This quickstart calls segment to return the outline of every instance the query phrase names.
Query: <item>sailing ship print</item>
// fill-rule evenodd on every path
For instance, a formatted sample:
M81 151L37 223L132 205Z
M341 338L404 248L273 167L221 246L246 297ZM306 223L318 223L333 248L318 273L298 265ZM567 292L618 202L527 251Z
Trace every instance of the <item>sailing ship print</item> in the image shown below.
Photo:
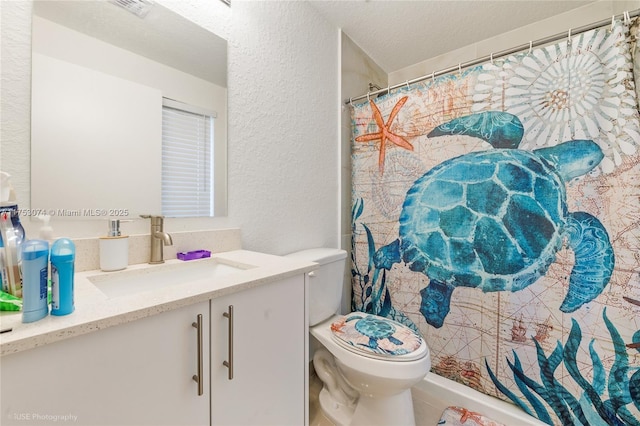
M534 345L533 340L537 341L542 347L547 347L553 343L551 336L552 331L554 330L553 319L550 314L544 321L533 319L527 322L521 313L519 317L520 318L512 317L512 325L510 329L510 337L504 339L508 342L519 345Z
M523 317L521 313L519 320L516 322L514 318L513 325L511 329L511 342L524 343L528 342L527 329L523 323Z
M551 331L554 329L552 322L552 318L550 314L543 323L538 323L536 329L536 335L532 337L541 345L543 345L549 341Z

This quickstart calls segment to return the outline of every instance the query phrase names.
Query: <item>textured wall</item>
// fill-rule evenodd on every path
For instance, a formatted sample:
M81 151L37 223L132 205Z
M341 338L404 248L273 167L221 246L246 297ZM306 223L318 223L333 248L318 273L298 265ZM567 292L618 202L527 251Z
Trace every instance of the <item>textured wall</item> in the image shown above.
M30 89L31 61L30 43L31 37L31 1L12 2L0 2L0 116L0 170L11 173L18 201L22 205L27 205L30 197L30 101L31 93Z
M339 225L339 77L339 30L328 25L309 4L298 2L252 2L234 1L229 49L229 83L230 91L229 114L232 118L229 128L229 208L230 216L239 221L246 247L279 254L315 246L338 247Z
M229 40L229 217L208 219L175 219L166 221L166 230L190 230L236 226L242 228L243 248L279 254L313 246L339 246L339 113L339 30L327 23L308 4L292 2L253 2L236 0L231 11L219 2L161 0L162 4ZM30 59L31 1L0 2L2 53L2 118L1 167L13 175L20 207L29 207ZM104 233L104 223L64 222L53 219L55 235L96 236ZM139 220L127 226L130 233L149 232L146 221ZM37 227L25 220L28 233L34 235Z

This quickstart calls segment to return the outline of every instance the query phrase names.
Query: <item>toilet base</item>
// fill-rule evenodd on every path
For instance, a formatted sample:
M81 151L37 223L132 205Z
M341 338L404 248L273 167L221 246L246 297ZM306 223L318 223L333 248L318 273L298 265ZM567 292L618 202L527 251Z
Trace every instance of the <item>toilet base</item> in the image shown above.
M342 404L333 399L327 390L323 388L320 393L319 397L320 405L325 415L337 426L415 426L415 421L411 391L412 390L408 389L398 394L385 397L377 397L373 398L361 395L355 406Z
M325 416L336 426L347 426L351 424L355 408L355 404L351 404L349 405L341 403L332 398L328 390L323 387L319 395L319 400L320 406Z
M350 425L357 426L386 426L390 425L405 426L415 426L415 419L413 409L411 390L408 389L398 394L385 397L377 397L373 398L365 396L360 396L352 419Z

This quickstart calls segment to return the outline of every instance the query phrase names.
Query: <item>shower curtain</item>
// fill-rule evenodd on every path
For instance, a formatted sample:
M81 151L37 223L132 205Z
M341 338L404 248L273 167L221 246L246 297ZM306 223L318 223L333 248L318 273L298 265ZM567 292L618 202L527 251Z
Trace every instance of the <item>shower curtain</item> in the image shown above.
M432 372L512 403L546 423L559 425L640 424L640 149L640 126L634 80L629 23L620 22L488 63L393 90L383 96L352 105L352 168L353 172L352 243L353 309L392 318L419 331L431 348Z

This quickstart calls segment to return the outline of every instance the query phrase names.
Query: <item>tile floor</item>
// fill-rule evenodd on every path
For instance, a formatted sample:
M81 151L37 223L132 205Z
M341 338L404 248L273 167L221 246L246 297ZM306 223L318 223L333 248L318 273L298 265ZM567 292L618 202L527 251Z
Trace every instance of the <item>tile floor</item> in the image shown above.
M416 421L416 426L433 426L437 425L442 413L442 408L435 409L426 402L426 396L419 389L413 389L412 392L414 407L414 413ZM309 412L309 426L335 426L331 421L324 416L320 407L318 397L319 393L322 388L322 382L310 367Z

